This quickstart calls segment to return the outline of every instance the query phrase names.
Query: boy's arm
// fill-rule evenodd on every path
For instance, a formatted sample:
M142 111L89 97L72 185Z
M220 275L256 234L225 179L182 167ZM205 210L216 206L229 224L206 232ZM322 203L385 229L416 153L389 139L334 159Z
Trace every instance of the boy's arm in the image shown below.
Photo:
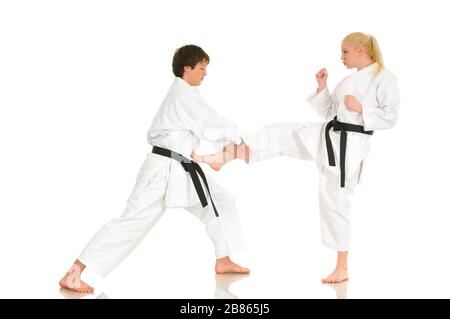
M236 144L240 144L242 142L241 135L236 126L233 122L217 114L217 112L210 108L207 113L206 111L201 117L197 118L196 122L200 126L201 134L201 138L207 141L214 142L218 142L223 143L223 146L230 143Z
M222 148L228 144L242 144L241 134L233 122L221 116L201 98L198 99L192 99L190 104L189 111L195 130L201 139L214 143L217 151L222 150Z

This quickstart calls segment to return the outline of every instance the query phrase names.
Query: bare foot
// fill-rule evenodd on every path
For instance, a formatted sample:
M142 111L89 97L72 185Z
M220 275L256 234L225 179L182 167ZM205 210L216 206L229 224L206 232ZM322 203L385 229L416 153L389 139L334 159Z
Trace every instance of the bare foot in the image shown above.
M247 274L251 271L247 268L242 267L235 263L228 257L224 257L216 260L215 271L217 274L232 273Z
M199 163L205 163L209 165L214 170L219 171L224 165L233 160L237 159L241 159L248 163L249 163L250 149L246 144L238 144L240 145L232 144L227 144L220 152L213 154L199 155L192 151L191 158L195 161Z
M191 157L194 161L199 163L203 163L203 156L197 154L193 151L192 150Z
M81 271L80 267L76 264L74 264L69 270L64 277L60 280L59 284L61 288L64 288L83 293L92 293L94 290L94 288L90 286L86 283L82 281L81 280Z
M346 269L337 268L327 277L322 279L322 283L339 283L348 280L348 273Z
M249 147L245 144L241 144L236 146L236 157L243 160L248 164L249 164L251 152Z
M209 164L211 168L217 171L218 171L222 168L223 164L216 163L213 163Z
M192 159L196 162L199 163L205 163L209 165L213 170L218 171L220 170L225 163L226 162L221 159L226 156L227 156L227 152L220 152L216 154L202 155L195 154L194 150L191 154Z

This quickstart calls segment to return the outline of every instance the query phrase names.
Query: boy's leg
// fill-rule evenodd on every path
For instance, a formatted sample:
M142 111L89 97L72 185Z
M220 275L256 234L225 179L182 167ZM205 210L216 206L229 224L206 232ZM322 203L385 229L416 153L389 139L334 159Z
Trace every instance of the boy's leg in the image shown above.
M229 257L231 254L242 249L244 244L238 215L233 194L229 192L223 187L218 184L211 178L207 177L209 186L212 192L212 196L220 217L214 215L211 204L203 208L199 202L197 205L185 208L198 218L205 224L206 231L212 241L215 248L216 264L216 273L226 273L230 272L237 273L248 273L249 270L238 265L231 261Z
M167 166L160 161L156 163L151 161L151 157L156 155L149 155L142 166L137 178L135 187L128 201L124 213L118 218L112 220L103 226L96 234L86 246L69 272L75 270L75 274L80 274L85 265L103 277L109 273L128 256L128 255L140 242L161 217L164 211L162 203L165 192L167 180L166 176L167 172ZM70 287L64 280L68 276L66 274L61 285L77 291L79 287ZM70 279L75 282L81 282L79 275L78 278Z

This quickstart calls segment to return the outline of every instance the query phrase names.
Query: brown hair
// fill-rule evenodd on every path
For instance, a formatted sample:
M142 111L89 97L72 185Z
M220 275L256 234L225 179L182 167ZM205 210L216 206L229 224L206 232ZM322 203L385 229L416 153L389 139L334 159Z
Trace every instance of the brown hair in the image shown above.
M184 67L189 66L193 68L200 62L204 62L209 63L210 59L207 53L203 49L198 46L194 45L186 45L177 49L174 54L172 64L172 70L175 76L182 77L184 73Z

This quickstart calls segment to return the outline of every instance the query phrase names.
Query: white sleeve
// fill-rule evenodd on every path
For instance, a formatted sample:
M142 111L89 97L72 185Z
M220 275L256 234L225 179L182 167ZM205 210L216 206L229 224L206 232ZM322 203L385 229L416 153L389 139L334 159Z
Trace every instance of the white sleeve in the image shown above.
M335 114L333 113L331 96L327 87L326 86L323 90L318 93L315 92L308 96L307 101L320 116L327 120L331 119Z
M373 130L388 129L393 127L397 121L400 99L396 78L390 73L378 86L376 89L376 98L377 104L371 103L364 100L361 102L362 106L362 115L365 130Z
M217 150L230 143L238 144L242 143L241 134L234 123L227 119L221 116L202 99L195 98L191 100L190 112L193 123L201 139L214 143Z
M203 139L212 142L224 142L229 143L240 144L242 140L241 135L237 128L235 124L227 119L217 114L217 112L210 108L208 113L207 111L202 117L197 117L196 120L197 123L200 127L202 136L200 137Z

